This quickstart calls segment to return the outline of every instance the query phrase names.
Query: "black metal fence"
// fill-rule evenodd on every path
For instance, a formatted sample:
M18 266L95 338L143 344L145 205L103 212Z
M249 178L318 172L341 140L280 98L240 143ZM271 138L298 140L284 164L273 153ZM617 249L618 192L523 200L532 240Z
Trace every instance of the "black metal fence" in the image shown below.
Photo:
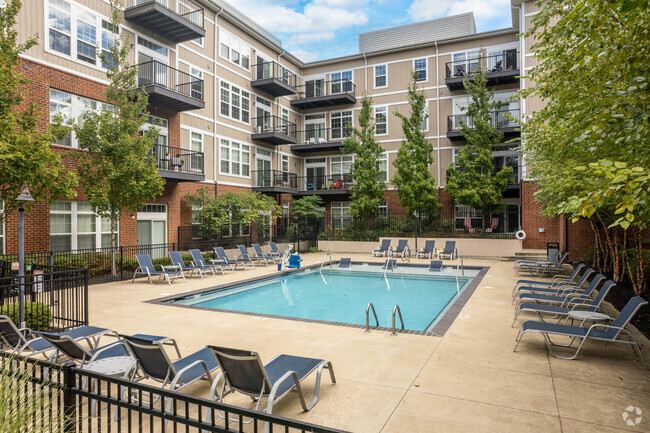
M187 73L174 68L157 60L152 60L147 62L143 62L133 67L138 67L138 87L145 87L155 85L200 101L204 101L204 81Z
M225 432L244 431L242 421L252 420L245 431L262 432L267 424L270 432L286 432L342 433L342 431L221 403L144 384L94 373L77 367L72 363L61 365L0 353L1 370L5 389L4 395L11 400L10 407L16 408L26 431L55 431L69 433L87 433L103 431L197 432Z

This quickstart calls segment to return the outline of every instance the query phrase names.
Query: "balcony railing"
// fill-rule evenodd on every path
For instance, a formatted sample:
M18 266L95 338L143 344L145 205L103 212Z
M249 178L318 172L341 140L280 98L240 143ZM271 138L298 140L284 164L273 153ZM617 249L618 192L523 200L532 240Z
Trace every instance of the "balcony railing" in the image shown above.
M149 102L164 109L182 111L200 108L204 108L204 84L203 80L182 71L176 69L156 60L138 64L138 88L144 87L149 95Z
M522 167L519 165L506 164L507 166L512 167L513 171L507 185L512 185L512 186L520 184L521 177ZM493 173L494 174L499 171L503 168L503 165L494 166ZM459 167L459 171L463 171L463 169ZM449 171L447 171L447 177L449 177ZM456 166L455 164L452 164L452 168Z
M352 81L345 79L341 80L334 80L330 81L320 80L310 80L297 87L298 94L291 104L300 108L313 108L339 105L352 104L356 102L355 91L356 87Z
M204 9L193 0L127 0L125 15L126 19L136 23L176 43L198 38L205 36L204 23Z
M274 96L282 96L296 93L297 77L293 72L281 65L272 61L265 62L254 64L252 68L253 76L252 87L256 88Z
M498 129L513 128L517 128L519 125L520 113L520 109L513 109L511 110L499 110L491 112L490 125L491 126ZM454 132L461 131L463 123L464 124L471 129L475 128L472 116L462 113L463 114L452 115L448 116L447 125L447 132Z
M151 149L158 168L161 172L162 177L180 180L194 180L204 177L204 153L187 149L157 144Z
M296 124L277 116L267 115L253 118L251 138L255 140L266 142L270 144L293 144L297 143L297 137Z
M299 142L303 145L309 145L326 144L334 142L341 142L347 138L351 134L347 127L337 127L333 128L321 128L299 131Z
M507 51L501 54L464 60L455 61L446 63L446 78L460 78L471 75L477 72L481 67L488 74L509 71L514 71L519 69L518 62L518 53L515 49L511 51Z
M350 186L354 184L354 181L351 173L346 173L342 174L320 175L298 177L298 190L301 191L318 193L318 192L335 194L338 193L347 193Z
M271 189L269 188L290 189L297 189L298 185L297 175L294 173L284 172L277 170L254 170L252 173L253 188L264 188Z

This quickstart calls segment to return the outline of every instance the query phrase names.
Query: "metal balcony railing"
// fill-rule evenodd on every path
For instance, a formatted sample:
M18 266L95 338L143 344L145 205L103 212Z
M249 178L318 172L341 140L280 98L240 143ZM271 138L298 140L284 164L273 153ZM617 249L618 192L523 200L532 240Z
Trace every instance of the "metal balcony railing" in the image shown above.
M488 76L492 73L507 71L514 71L519 69L518 62L518 52L514 49L500 54L489 56L464 60L454 61L446 63L446 78L458 78L472 75L477 72L481 68L485 71Z
M354 181L351 173L345 173L343 174L319 175L298 177L298 191L337 191L346 192L350 186L354 184Z
M355 96L355 91L356 87L352 81L345 79L341 80L334 80L330 81L320 80L316 80L306 81L303 85L297 86L298 94L297 99L305 99L325 96L345 94Z
M152 152L155 158L158 169L161 170L200 175L204 175L204 153L187 149L157 144L153 147Z
M296 173L283 172L278 170L254 170L252 173L252 186L260 188L273 188L271 187L282 188L297 189L298 183Z
M158 4L173 12L195 25L204 28L204 9L192 0L128 0L127 8L131 6L139 6L154 3Z
M510 180L508 181L508 185L516 185L520 183L521 178L522 166L518 165L506 164L508 166L513 168L513 171ZM495 164L493 171L493 173L500 171L503 167L503 165L499 165ZM449 177L449 172L447 169L446 176ZM456 164L452 164L452 167L456 167ZM463 169L459 168L459 171L463 171Z
M134 67L138 67L138 87L156 85L194 99L203 102L204 98L204 84L203 80L182 71L176 69L156 60L142 63Z
M520 119L520 109L514 109L512 110L499 110L491 112L490 126L498 129L511 128L515 128L519 126L518 120ZM473 117L463 113L462 114L452 115L448 116L447 125L447 131L452 132L461 131L463 123L471 129L474 129Z
M296 124L289 121L273 115L266 115L264 116L259 116L252 119L252 134L277 133L293 138L297 138L297 129Z
M257 63L252 66L254 80L260 80L274 78L294 88L297 86L297 76L288 69L273 61L266 61L268 62Z
M333 128L318 128L301 131L298 132L299 143L304 145L323 144L341 141L345 140L351 133L347 127L335 127Z

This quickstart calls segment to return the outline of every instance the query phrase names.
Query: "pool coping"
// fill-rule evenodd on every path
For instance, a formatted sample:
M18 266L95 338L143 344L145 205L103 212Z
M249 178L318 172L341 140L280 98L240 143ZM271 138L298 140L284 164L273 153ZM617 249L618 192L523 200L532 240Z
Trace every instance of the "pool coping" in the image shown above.
M167 296L144 301L146 303L200 310L244 315L258 318L269 318L353 328L365 329L365 325L352 324L346 323L293 317L213 308L189 305L176 304L169 302L175 300L209 292L215 292L229 289L241 285L292 274L299 270L306 270L320 268L320 263L295 269L277 272L267 276L250 278L230 283ZM464 268L470 270L479 270L479 272L439 320L431 331L420 331L404 329L396 329L396 333L403 334L442 337L447 332L490 268L489 266L465 266ZM399 263L399 267L427 268L426 264ZM392 327L370 327L374 331L392 331ZM375 263L363 261L354 261L350 264ZM444 267L454 269L453 265ZM332 264L340 263L336 261Z

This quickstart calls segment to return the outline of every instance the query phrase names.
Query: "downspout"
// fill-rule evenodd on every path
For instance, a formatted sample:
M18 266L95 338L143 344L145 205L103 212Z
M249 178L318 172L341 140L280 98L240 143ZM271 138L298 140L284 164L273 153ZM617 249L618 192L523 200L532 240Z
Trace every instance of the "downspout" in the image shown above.
M218 34L218 17L223 11L223 7L215 14L214 21L214 32L213 55L213 90L215 94L213 97L213 168L215 188L215 197L218 193L217 178L217 156L219 150L217 132L217 98L215 96L218 88L217 69L217 64L218 42L217 38Z
M518 225L520 230L522 230L523 215L523 183L525 175L524 155L520 153L520 158L519 162L520 166L520 174L519 179L520 183L519 192L519 218ZM519 47L520 57L517 59L520 63L520 71L522 71L522 75L525 75L525 38L519 35L520 49ZM512 9L519 9L519 26L520 34L525 33L525 10L524 12L525 3L523 2L518 6L512 5ZM520 101L520 118L522 121L525 117L525 99L521 98ZM525 80L520 78L520 90L525 90ZM565 243L567 239L567 233L565 230Z
M441 183L440 149L440 107L439 92L440 94L438 83L439 85L439 67L438 48L437 41L438 40L434 41L436 52L436 114L437 118L436 123L437 129L436 127L437 145L437 158L439 193L439 199L441 195L440 189Z
M279 158L280 155L278 150L277 149L278 146L274 146L274 150L273 153L275 154L276 160L278 164L278 170L281 171L281 158ZM276 115L278 119L281 119L281 115L280 106L278 99L276 98L275 102L276 106ZM287 51L283 49L283 51L278 55L277 59L278 67L280 67L280 59L286 52ZM278 193L278 201L280 196Z
M367 94L368 85L367 84L368 79L367 62L367 58L365 53L362 53L364 60L364 94Z

